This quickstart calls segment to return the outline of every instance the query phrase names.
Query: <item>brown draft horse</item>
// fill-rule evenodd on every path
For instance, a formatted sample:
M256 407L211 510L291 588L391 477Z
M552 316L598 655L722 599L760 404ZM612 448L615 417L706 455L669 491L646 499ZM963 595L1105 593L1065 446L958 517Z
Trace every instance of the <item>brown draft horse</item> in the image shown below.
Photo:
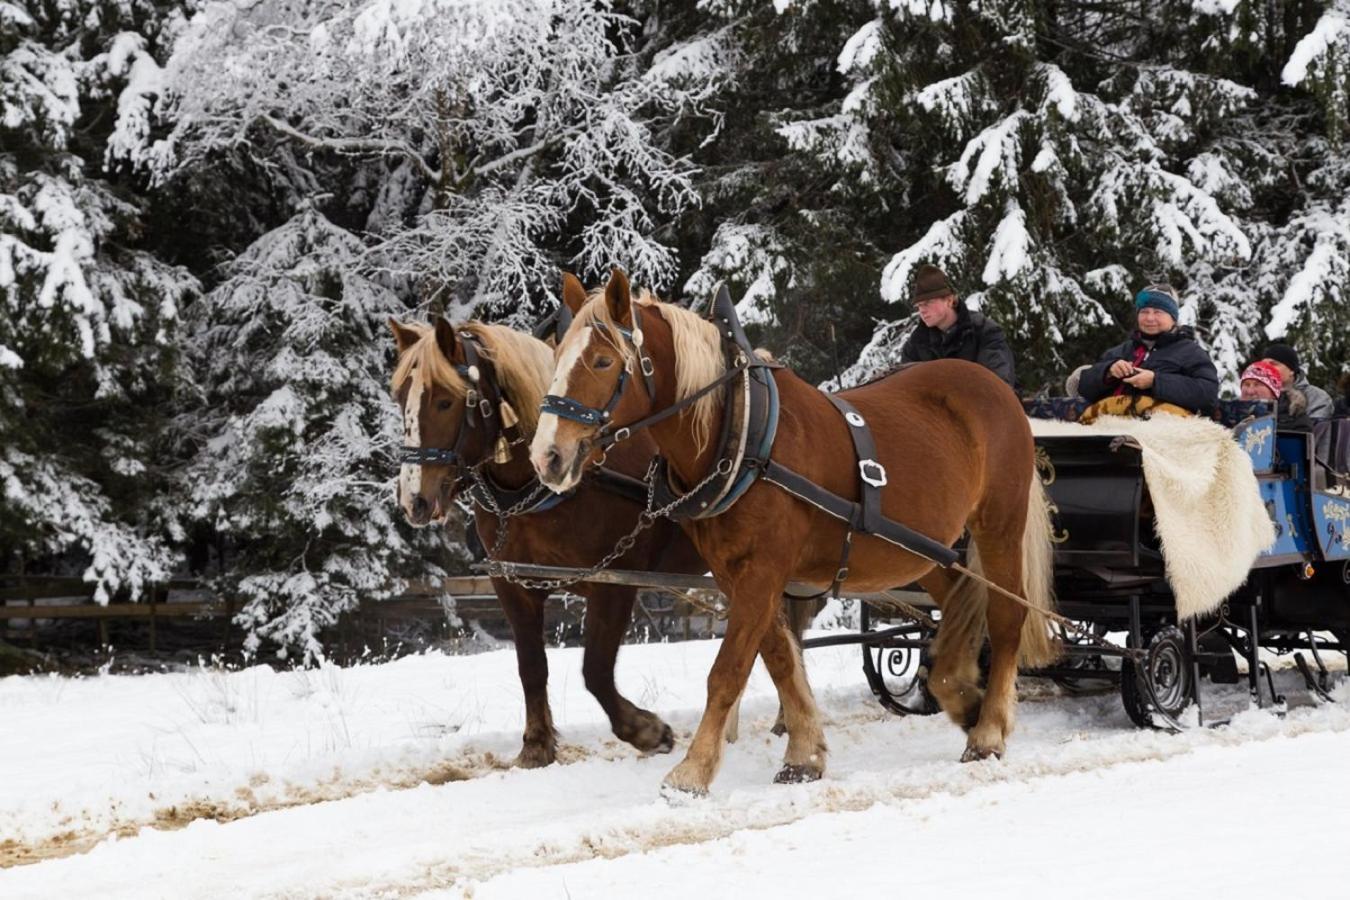
M843 394L869 422L890 482L882 491L883 514L948 545L969 530L971 568L1040 609L1052 608L1050 526L1043 490L1034 473L1034 445L1026 418L1012 390L984 368L962 361L938 361L908 368ZM744 688L757 648L778 688L790 740L777 781L813 780L824 774L827 746L798 650L780 614L780 597L789 579L828 585L839 567L844 524L761 478L721 516L689 522L686 527L730 603L726 636L708 678L707 707L685 758L665 777L664 788L699 794L706 792L721 763L723 722ZM878 538L854 536L845 591L871 592L918 580L943 609L929 686L946 712L969 732L963 761L1002 755L1015 716L1017 664L1043 665L1057 654L1045 624L1020 605ZM581 310L561 344L550 393L601 408L613 397L621 368L632 365L638 340L657 371L655 399L629 385L612 411L615 428L688 398L727 370L717 328L694 313L644 295L633 300L626 277L616 270L605 288ZM857 470L847 424L822 393L785 369L775 371L782 406L772 458L844 498L858 499ZM723 392L716 391L649 429L674 474L687 487L708 474L716 453L709 438L720 413ZM596 454L596 427L546 414L535 433L531 458L542 480L556 490L568 489ZM977 659L986 632L991 644L991 667L982 691ZM615 326L632 329L632 303L641 303L642 334L626 341Z
M467 385L454 366L465 361L455 330L472 332L490 359L505 399L518 414L522 437L531 435L538 418L538 406L554 367L551 347L533 337L499 326L473 322L456 326L440 319L435 326L391 322L399 357L390 388L403 413L405 441L413 447L454 447L464 419ZM571 497L552 509L510 519L501 558L556 566L587 567L602 558L636 523L641 505L586 482ZM583 677L586 686L604 708L616 736L644 752L669 752L675 742L670 727L652 712L639 708L620 694L613 679L617 653L631 617L637 590L617 585L583 584L573 589L585 597ZM512 628L526 705L526 725L516 765L535 768L555 761L557 741L547 695L548 668L544 640L545 591L528 589L496 577L493 586ZM457 465L403 465L397 498L411 524L420 526L443 520L452 502ZM707 571L691 543L672 522L657 522L615 565L625 568L690 573ZM509 461L488 463L485 473L505 488L517 488L533 480L527 441L511 448ZM646 438L610 455L608 467L641 478L656 447ZM497 541L498 518L479 507L475 522L487 548ZM476 460L491 456L494 448L478 446L473 439L464 443L464 459ZM586 299L580 283L572 278L565 290L578 308Z

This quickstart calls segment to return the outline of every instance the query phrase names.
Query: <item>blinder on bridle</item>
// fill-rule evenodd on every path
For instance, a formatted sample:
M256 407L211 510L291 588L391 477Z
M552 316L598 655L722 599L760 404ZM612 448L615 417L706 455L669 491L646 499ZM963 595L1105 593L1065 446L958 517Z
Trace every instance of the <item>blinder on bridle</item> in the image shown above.
M630 373L630 366L624 365L621 369L617 383L607 403L602 407L591 407L567 397L549 394L541 400L540 414L550 414L591 427L605 429L611 421L613 410L620 401ZM615 325L621 338L629 343L634 349L639 371L648 397L655 401L654 364L645 351L638 303L630 306L633 323L632 331ZM602 445L607 446L625 438L627 429L619 429L614 435L602 434ZM590 326L607 333L610 328L602 322L592 321Z
M466 394L464 422L460 426L453 448L419 447L402 446L399 464L422 465L450 465L464 467L474 465L481 460L470 461L465 458L467 438L470 434L481 430L484 459L493 452L494 445L503 432L503 426L497 413L502 398L490 365L485 363L476 337L467 331L457 331L456 337L463 352L465 363L454 365L455 370L469 386Z

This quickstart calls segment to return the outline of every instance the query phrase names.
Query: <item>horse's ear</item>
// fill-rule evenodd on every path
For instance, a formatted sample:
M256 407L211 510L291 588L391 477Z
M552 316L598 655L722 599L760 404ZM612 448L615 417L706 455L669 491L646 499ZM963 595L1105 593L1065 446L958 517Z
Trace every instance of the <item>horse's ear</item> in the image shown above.
M587 301L587 295L583 286L577 277L571 273L564 271L562 275L562 303L575 315Z
M391 316L387 321L395 340L397 351L400 355L420 339L420 335L417 331L402 324Z
M454 364L462 363L462 349L456 337L453 324L442 316L435 320L435 335L438 347L447 360Z
M719 282L710 293L707 300L702 314L705 319L711 320L714 318L719 302L722 298L722 294L726 293L729 300L729 290L724 282Z
M625 274L618 268L614 268L605 289L605 295L608 311L613 321L624 326L631 326L631 297L629 281Z

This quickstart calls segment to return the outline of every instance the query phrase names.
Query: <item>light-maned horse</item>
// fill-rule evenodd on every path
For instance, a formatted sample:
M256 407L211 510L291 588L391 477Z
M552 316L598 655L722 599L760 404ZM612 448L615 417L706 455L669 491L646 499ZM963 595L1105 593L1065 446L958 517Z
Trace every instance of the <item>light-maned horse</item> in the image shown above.
M532 437L540 403L553 369L552 348L529 335L496 325L473 322L453 326L442 318L433 326L390 322L399 355L390 388L403 414L405 442L414 447L454 447L463 426L468 385L455 367L466 363L456 330L472 333L490 361L505 401L517 412L522 437ZM586 482L578 486L573 496L551 509L510 519L501 558L554 566L587 567L599 560L635 525L642 505ZM671 728L654 713L637 707L619 693L613 677L618 650L631 618L637 591L632 587L586 583L570 589L585 597L583 677L586 686L605 710L615 735L643 752L668 752L675 744ZM501 578L493 578L494 589L512 628L526 707L526 725L516 765L536 768L555 761L557 740L547 695L548 668L544 638L546 591L528 589ZM420 526L443 520L451 504L459 467L445 464L403 465L397 497L410 523ZM686 536L671 522L657 522L615 565L638 570L701 573L707 569ZM519 488L534 479L526 441L511 448L508 461L488 463L485 473L504 488ZM640 478L656 448L648 437L610 454L608 467ZM477 507L476 524L485 547L493 548L498 536L498 518ZM494 454L472 434L462 445L465 459L478 460ZM586 297L579 282L570 280L571 301L579 307Z
M908 368L842 394L869 423L890 482L882 490L882 514L949 546L969 531L971 568L1040 609L1052 608L1050 523L1042 487L1034 473L1034 443L1020 403L1005 383L980 366L962 361L937 361ZM827 748L817 708L780 610L780 598L789 579L827 586L839 568L845 525L761 478L730 509L718 516L685 524L730 604L724 641L708 676L706 709L685 758L665 778L666 789L705 793L720 767L724 722L746 683L757 647L778 689L789 739L779 781L812 780L824 774ZM1000 756L1014 723L1018 664L1043 665L1057 654L1046 624L1019 604L878 538L854 535L844 590L867 593L918 580L943 609L929 684L944 710L968 732L964 760ZM622 273L616 271L605 288L580 311L555 354L559 358L549 392L595 408L610 402L623 367L633 365L635 346L616 329L633 327L632 303L641 305L642 348L655 367L656 397L649 398L629 382L611 415L616 429L689 397L727 370L718 328L694 313L644 295L635 300ZM774 371L780 398L779 426L771 457L837 495L858 500L858 470L847 424L825 395L784 368ZM678 480L694 486L709 473L724 392L716 391L648 429ZM596 454L596 427L546 414L537 428L530 455L541 480L556 490L568 490ZM982 689L977 656L987 633L991 645L990 670Z

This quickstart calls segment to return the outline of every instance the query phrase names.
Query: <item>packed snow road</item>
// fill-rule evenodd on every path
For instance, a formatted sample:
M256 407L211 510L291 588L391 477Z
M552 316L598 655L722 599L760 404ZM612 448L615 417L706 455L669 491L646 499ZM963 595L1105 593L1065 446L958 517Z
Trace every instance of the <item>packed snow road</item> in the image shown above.
M856 649L812 650L807 664L823 710L832 751L827 779L812 785L772 786L783 743L768 732L776 706L767 676L757 668L743 707L743 727L709 798L673 805L659 798L658 784L678 756L642 758L609 735L602 714L581 686L579 650L551 652L553 707L564 744L561 766L529 771L505 768L518 745L522 712L512 651L410 658L379 665L277 673L267 669L88 679L10 678L0 687L0 897L593 897L660 891L662 896L835 896L858 889L937 887L951 897L990 887L1007 896L1134 896L1306 889L1337 897L1350 877L1350 693L1341 687L1335 704L1291 710L1284 718L1252 710L1224 727L1171 735L1133 730L1114 696L1043 696L1025 701L1007 759L961 766L962 734L940 717L898 719L879 710L863 687ZM686 740L696 721L715 642L628 647L620 657L619 682L634 700L663 714Z

